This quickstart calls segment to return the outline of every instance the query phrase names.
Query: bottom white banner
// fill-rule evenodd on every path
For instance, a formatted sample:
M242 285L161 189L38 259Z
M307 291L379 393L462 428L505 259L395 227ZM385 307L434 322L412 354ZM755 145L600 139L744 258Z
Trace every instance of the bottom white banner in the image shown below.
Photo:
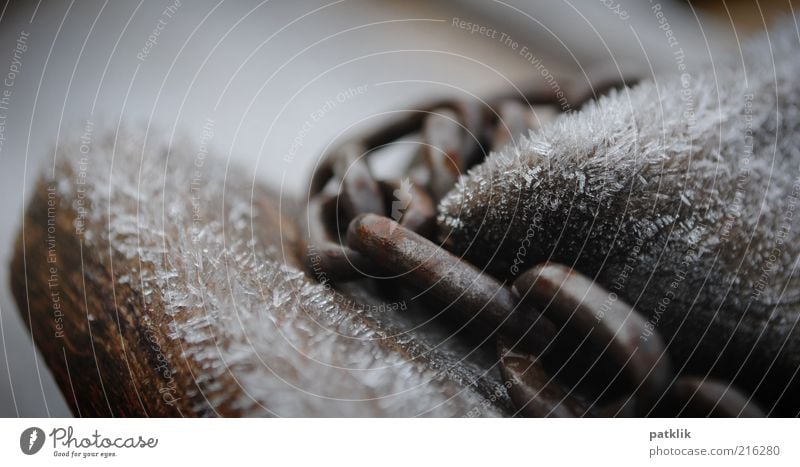
M238 465L267 465L273 462L297 464L406 466L410 464L431 465L436 462L471 465L532 465L548 462L619 462L623 465L760 465L800 465L797 442L798 421L786 419L616 419L539 419L483 420L475 419L242 419L2 419L0 423L0 456L4 466L67 465L169 465L175 462L197 462L204 466L234 462Z

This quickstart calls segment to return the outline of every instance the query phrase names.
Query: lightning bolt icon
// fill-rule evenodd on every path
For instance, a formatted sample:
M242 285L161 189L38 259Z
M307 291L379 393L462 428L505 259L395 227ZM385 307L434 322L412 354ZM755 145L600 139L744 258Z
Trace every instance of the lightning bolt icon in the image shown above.
M30 435L29 442L29 450L31 450L34 444L37 440L38 438L38 434L37 430L33 430Z

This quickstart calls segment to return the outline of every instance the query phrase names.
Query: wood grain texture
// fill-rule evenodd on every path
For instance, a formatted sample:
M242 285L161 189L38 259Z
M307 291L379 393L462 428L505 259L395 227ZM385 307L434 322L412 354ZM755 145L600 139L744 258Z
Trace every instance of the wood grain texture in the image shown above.
M435 324L417 330L413 313L399 318L380 308L381 299L366 286L354 285L337 291L316 282L301 272L296 252L298 210L252 182L252 174L238 171L182 142L169 148L145 143L135 134L98 136L87 155L81 153L77 142L59 147L57 169L38 183L28 206L12 263L12 287L24 320L76 416L459 416L469 412L489 416L503 415L510 407L506 396L486 398L502 385L491 354L456 342L442 343L449 330Z

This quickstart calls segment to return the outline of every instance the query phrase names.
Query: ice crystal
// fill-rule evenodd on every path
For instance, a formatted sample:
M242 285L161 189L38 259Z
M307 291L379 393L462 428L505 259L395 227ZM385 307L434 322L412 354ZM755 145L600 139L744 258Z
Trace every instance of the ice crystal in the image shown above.
M466 385L455 384L446 374L381 343L375 329L345 310L329 288L313 282L297 268L286 264L280 240L263 232L278 232L277 225L267 225L260 215L265 194L259 187L251 192L248 176L223 166L224 161L209 156L199 165L187 141L176 141L169 149L151 135L146 145L139 131L126 131L119 134L99 132L86 166L82 168L77 144L64 143L58 150L60 194L67 201L85 195L89 207L83 232L84 252L98 256L114 277L117 287L131 288L143 302L117 304L135 310L135 326L148 328L158 339L172 366L184 361L201 370L180 383L178 397L188 399L197 414L236 413L247 415L314 416L372 416L461 415L484 400ZM487 407L483 415L498 415L495 407ZM126 358L118 355L106 355L102 358ZM172 373L189 376L172 368Z
M689 370L739 376L742 384L752 388L759 386L759 378L743 381L746 375L772 373L759 389L779 393L800 364L800 340L796 329L799 313L800 283L795 269L800 248L798 201L800 185L800 46L792 20L763 37L754 39L738 54L701 72L661 77L615 92L528 135L517 146L494 154L464 177L439 206L439 222L450 247L502 277L511 278L529 266L549 259L574 266L630 302L670 341L670 353ZM513 262L519 257L525 258L521 266Z

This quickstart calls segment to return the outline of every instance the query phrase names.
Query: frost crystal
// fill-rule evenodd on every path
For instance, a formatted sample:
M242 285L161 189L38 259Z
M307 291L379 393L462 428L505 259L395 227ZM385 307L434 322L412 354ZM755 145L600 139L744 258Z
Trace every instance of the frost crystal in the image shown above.
M313 282L298 269L284 263L295 252L283 250L274 215L269 223L261 216L274 201L259 187L251 191L251 177L224 166L224 161L208 157L198 163L187 141L175 142L169 150L158 141L145 144L139 132L100 133L85 168L80 166L79 144L65 143L58 150L60 196L69 201L83 195L87 209L82 231L85 255L98 256L114 277L117 288L132 289L142 302L116 304L123 311L108 309L108 314L132 316L130 326L138 332L144 328L157 338L167 363L180 368L183 362L190 362L195 373L170 369L170 373L193 379L177 383L180 398L189 400L195 414L234 413L246 415L313 416L456 416L478 405L484 400L469 388L470 380L458 385L446 372L454 370L448 365L438 370L383 344L376 328L343 306L330 288ZM483 415L499 415L495 407L488 407ZM282 226L285 233L298 227L291 224ZM439 363L459 364L456 360L438 359ZM107 354L103 358L123 358L127 356Z
M575 267L637 307L670 342L670 352L685 370L734 377L743 386L778 395L800 364L800 341L796 327L799 314L800 285L795 269L800 249L798 200L800 193L800 48L793 21L746 45L742 54L698 74L661 78L613 93L532 133L516 147L494 154L464 177L440 204L438 221L451 248L501 277L510 278L536 263L553 260ZM770 374L759 388L759 377L769 370ZM515 268L514 259L521 257L525 260Z

